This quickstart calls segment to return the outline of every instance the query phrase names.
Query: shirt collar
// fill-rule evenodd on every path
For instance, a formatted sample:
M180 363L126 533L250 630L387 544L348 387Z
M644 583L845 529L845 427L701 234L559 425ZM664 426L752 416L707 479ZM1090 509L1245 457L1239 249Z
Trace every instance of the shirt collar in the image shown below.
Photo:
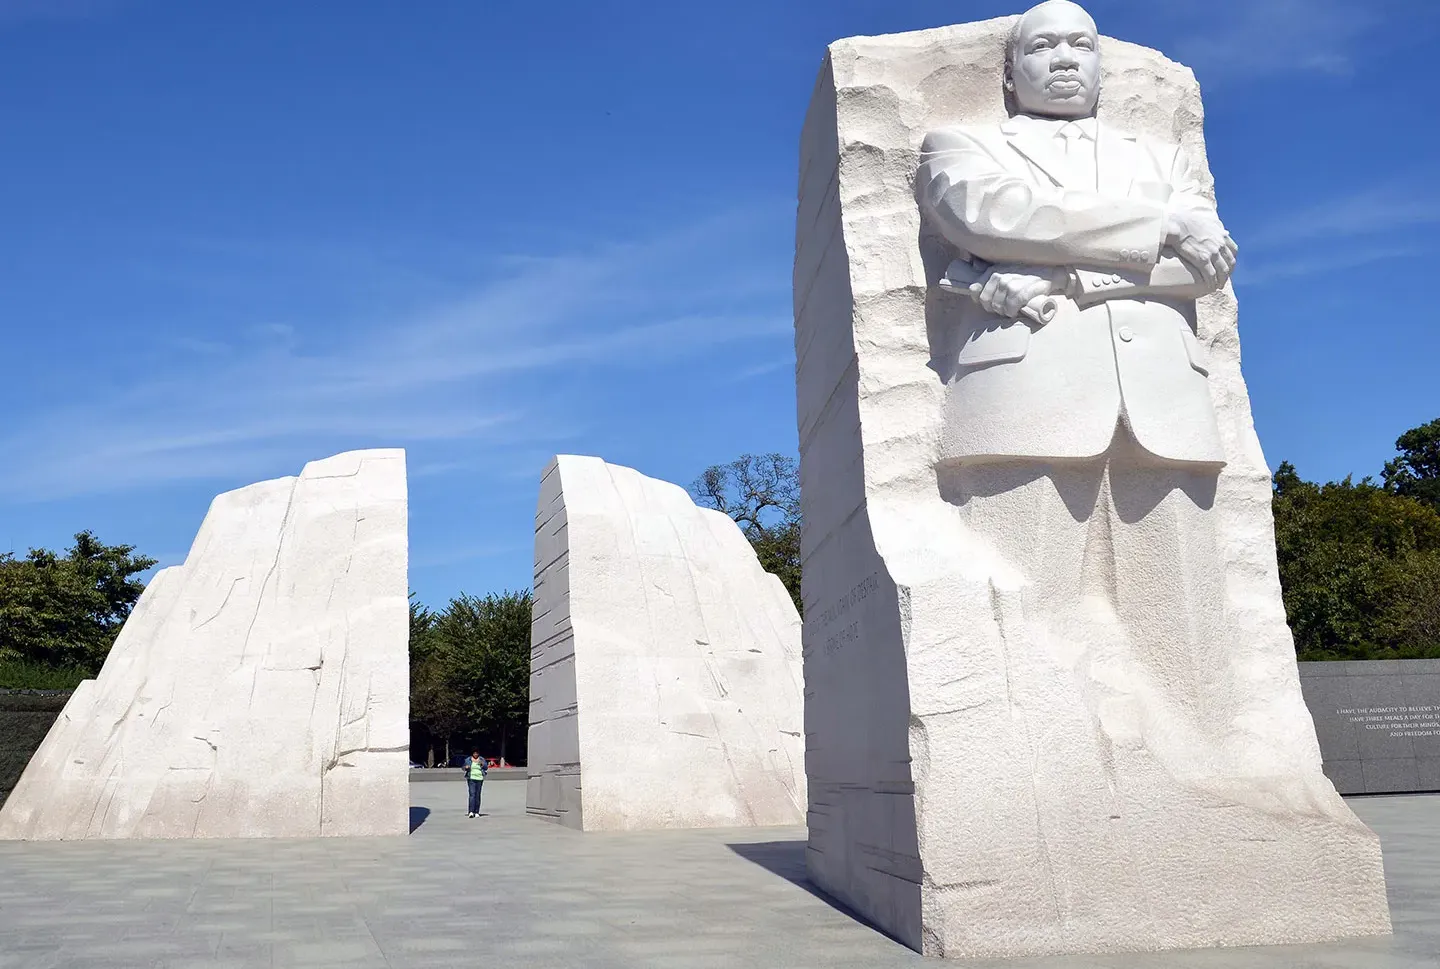
M1079 129L1083 137L1093 142L1096 140L1096 119L1093 117L1086 117L1067 122L1067 125L1072 126ZM1067 126L1062 125L1061 129Z
M1065 119L1036 117L1028 115L1016 115L1011 119L1011 123L1023 127L1035 126L1054 136L1059 136L1061 130L1071 125L1076 126L1084 137L1092 141L1096 141L1097 125L1097 119L1092 116L1076 119Z

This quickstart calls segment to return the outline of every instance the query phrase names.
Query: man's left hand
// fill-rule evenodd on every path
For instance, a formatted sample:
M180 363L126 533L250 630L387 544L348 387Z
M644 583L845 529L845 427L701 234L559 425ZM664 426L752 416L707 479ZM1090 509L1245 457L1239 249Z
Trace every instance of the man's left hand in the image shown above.
M1167 215L1167 243L1183 259L1197 270L1214 286L1223 286L1233 273L1238 255L1238 247L1213 211L1202 207L1182 204L1172 206Z

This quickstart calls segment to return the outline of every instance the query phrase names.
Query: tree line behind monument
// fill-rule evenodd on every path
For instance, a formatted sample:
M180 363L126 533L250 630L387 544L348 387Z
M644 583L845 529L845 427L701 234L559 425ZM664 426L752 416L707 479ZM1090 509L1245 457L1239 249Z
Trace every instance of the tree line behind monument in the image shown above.
M1303 480L1294 465L1282 461L1273 477L1273 505L1279 568L1286 610L1300 661L1440 658L1440 418L1401 434L1395 445L1400 454L1383 467L1380 484L1368 476L1356 483L1351 477L1324 484Z
M1402 434L1377 483L1371 476L1321 484L1305 480L1291 462L1281 462L1274 475L1273 505L1278 558L1286 610L1300 660L1440 658L1440 422L1439 418ZM411 695L414 753L428 764L446 764L476 744L493 756L524 763L528 710L530 591L505 591L482 596L459 594L437 611L412 600L410 625ZM24 555L0 553L0 689L68 689L97 672L145 584L139 577L157 563L130 545L107 545L87 530L62 552L34 548ZM741 527L764 568L778 576L801 612L799 480L795 460L782 454L750 455L706 469L689 488L697 503L728 514Z

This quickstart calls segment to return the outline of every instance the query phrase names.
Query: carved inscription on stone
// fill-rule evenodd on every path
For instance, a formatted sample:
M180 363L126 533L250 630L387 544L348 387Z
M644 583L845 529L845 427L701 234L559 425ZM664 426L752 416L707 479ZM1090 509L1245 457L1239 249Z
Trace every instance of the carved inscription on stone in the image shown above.
M1416 737L1427 737L1440 735L1440 706L1425 705L1421 706L1394 706L1359 708L1337 708L1337 715L1368 731L1386 731L1391 738Z
M824 639L823 648L826 654L833 654L860 640L863 616L854 615L879 588L878 572L873 572L835 600L822 608L814 621Z

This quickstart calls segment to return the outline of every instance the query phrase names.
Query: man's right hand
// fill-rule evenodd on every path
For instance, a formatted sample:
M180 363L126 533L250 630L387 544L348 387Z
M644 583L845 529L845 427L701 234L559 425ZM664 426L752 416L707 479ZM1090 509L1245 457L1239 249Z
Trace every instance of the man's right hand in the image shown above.
M1223 285L1233 272L1239 249L1214 213L1205 209L1176 206L1167 211L1165 243L1183 259L1195 267L1212 284Z
M988 312L1009 320L1017 319L1023 307L1036 298L1064 292L1069 273L1062 267L1050 267L1011 265L1000 265L988 268L978 281L970 286L971 293L976 302Z

